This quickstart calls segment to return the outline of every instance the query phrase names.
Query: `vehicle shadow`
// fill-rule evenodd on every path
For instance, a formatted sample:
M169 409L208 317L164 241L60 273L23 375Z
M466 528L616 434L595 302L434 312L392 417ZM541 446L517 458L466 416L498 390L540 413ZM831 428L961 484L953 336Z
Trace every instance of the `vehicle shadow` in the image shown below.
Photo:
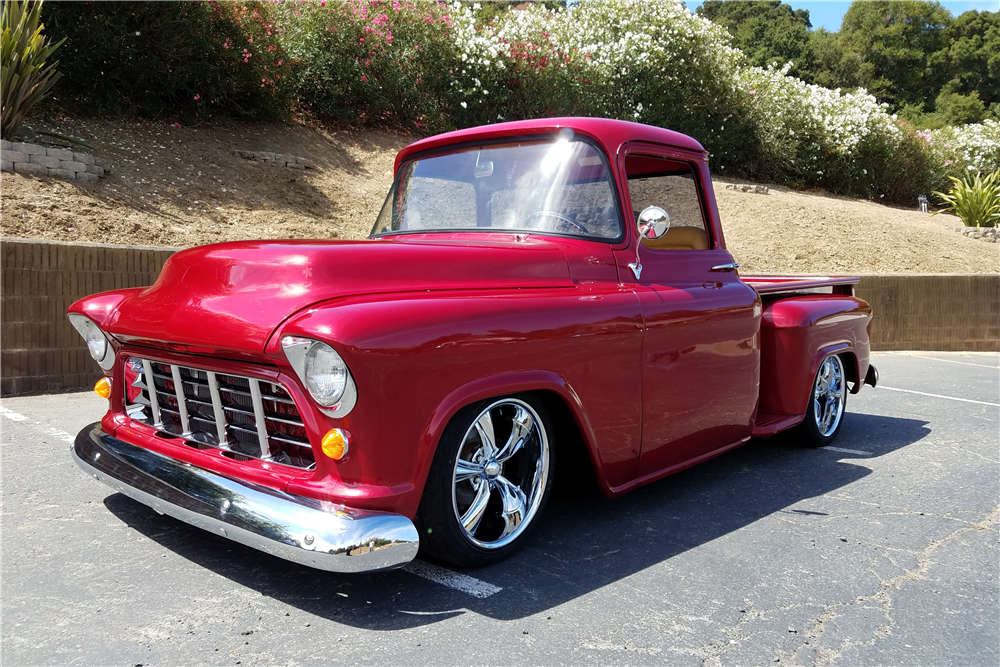
M868 452L872 456L797 447L792 439L773 438L757 441L614 500L605 499L589 484L564 484L554 495L530 544L505 562L463 573L504 589L483 599L427 581L402 570L361 575L341 575L314 570L272 557L162 515L117 493L104 500L108 509L131 527L175 553L230 580L322 618L364 629L391 630L422 626L469 611L504 620L514 620L544 612L742 528L803 501L843 488L871 473L862 460L887 454L924 438L930 431L924 421L853 413L846 420L838 444ZM789 511L806 520L823 513L821 504Z

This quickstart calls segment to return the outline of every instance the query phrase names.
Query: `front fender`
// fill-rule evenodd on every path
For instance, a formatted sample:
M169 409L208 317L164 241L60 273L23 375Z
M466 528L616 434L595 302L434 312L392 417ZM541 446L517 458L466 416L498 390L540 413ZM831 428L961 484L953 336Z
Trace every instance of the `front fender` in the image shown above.
M633 293L612 284L593 284L579 287L499 291L463 291L356 296L324 303L295 315L272 335L267 351L279 364L284 363L279 340L285 335L309 337L331 344L346 362L357 387L358 401L351 413L339 419L330 418L330 426L344 426L353 436L350 457L333 465L339 484L369 490L374 486L399 490L375 504L359 506L414 516L437 444L448 421L466 404L494 396L529 391L550 391L566 403L582 434L602 483L616 487L632 479L640 445L641 398L638 374L642 327L639 305Z
M459 410L478 401L506 395L533 392L550 392L559 397L568 408L583 439L592 465L602 489L610 495L611 487L604 474L593 428L580 397L567 380L559 374L548 371L533 371L507 372L475 380L457 388L445 397L429 418L420 447L424 455L422 459L426 464L421 472L421 479L425 484L430 465L445 428Z

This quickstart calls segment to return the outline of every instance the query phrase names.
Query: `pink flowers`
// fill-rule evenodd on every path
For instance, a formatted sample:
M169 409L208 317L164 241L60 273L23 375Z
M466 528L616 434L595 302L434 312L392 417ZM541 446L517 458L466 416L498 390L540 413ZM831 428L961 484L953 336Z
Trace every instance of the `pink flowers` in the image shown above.
M326 0L321 0L320 5L320 7L325 7L326 5Z
M196 101L200 99L200 94L196 94L193 99Z
M368 78L364 75L361 76L361 81L364 82L368 82Z

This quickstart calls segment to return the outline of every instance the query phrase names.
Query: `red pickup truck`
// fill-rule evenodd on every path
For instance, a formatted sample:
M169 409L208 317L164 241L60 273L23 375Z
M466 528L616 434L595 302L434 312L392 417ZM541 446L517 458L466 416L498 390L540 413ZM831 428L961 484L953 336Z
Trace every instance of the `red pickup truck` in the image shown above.
M106 375L98 385L111 402L106 416L77 435L73 458L91 475L154 509L247 545L311 567L346 572L399 567L421 553L461 565L481 565L504 558L530 538L556 477L580 457L607 496L616 496L761 437L789 430L802 445L821 446L832 442L841 427L847 395L877 381L869 359L870 305L852 295L857 278L743 277L725 245L704 148L692 138L665 129L607 119L559 118L499 124L434 136L405 147L396 158L394 183L369 238L361 241L261 241L217 244L178 252L168 260L154 286L100 293L71 305L68 315Z

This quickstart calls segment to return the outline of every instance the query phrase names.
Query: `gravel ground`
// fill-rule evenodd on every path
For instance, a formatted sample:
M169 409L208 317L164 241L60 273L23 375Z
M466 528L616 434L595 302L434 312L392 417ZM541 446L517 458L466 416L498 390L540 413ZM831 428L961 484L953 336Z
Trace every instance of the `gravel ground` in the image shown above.
M164 122L65 118L34 122L35 130L44 128L83 139L111 164L112 174L95 185L2 174L2 235L77 241L188 247L212 242L266 238L363 238L369 233L391 182L394 153L417 138L380 132L324 129L293 124L220 122L191 129ZM716 194L729 249L748 273L1000 273L1000 245L956 234L957 219L949 215L937 216L819 192L800 192L773 186L767 195L723 189L718 183ZM270 151L306 158L317 168L298 171L236 157L233 150Z

